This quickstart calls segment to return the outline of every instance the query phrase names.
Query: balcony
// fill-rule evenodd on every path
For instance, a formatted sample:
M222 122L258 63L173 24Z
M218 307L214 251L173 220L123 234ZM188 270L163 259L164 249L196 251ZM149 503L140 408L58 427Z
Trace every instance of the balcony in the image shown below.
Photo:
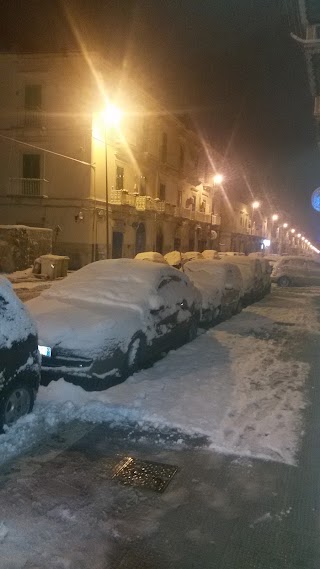
M177 206L175 209L175 215L176 217L180 217L188 219L191 219L191 214L193 213L190 208L185 208L181 206Z
M155 199L150 196L137 196L136 199L136 209L139 211L153 210L157 210L156 201Z
M127 192L123 190L112 190L110 193L109 202L110 204L115 205L127 205L133 207L137 206L136 205L136 194L130 194Z
M37 110L24 110L19 113L18 118L18 127L37 128L41 128L45 126L46 122L46 115L43 111Z
M214 225L221 225L221 216L217 214L212 214L211 224Z
M175 214L175 210L176 206L168 203L164 201L156 200L156 209L158 213L161 213L174 216Z
M37 197L47 197L48 189L48 180L44 179L30 178L10 178L9 182L9 186L7 194L9 196Z
M191 219L196 221L199 222L211 224L211 214L207 214L203 212L197 211L192 211L191 214Z

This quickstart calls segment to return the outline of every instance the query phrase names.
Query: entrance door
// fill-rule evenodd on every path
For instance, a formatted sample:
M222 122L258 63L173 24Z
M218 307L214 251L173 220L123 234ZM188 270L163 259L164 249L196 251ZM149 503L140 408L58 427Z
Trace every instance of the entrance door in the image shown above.
M113 233L112 240L112 257L113 259L122 258L123 242L123 233L114 231Z
M157 230L156 241L156 251L159 253L163 254L163 235L162 228L158 228Z
M136 254L140 253L145 251L146 247L146 236L145 225L142 223L140 223L137 229L136 234L136 245L135 250L136 248Z

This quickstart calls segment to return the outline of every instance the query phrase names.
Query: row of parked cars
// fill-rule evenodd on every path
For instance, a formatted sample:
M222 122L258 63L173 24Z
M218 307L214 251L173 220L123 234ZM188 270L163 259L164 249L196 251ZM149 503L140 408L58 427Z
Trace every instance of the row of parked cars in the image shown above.
M168 351L194 339L199 326L211 326L241 311L242 307L261 298L270 291L270 268L267 262L242 256L220 258L213 251L206 257L193 253L185 256L179 266L172 266L156 254L146 254L144 259L123 259L99 261L88 265L55 283L38 297L23 305L16 296L9 282L0 277L0 428L10 424L32 409L40 379L40 352L41 356L41 381L45 384L62 377L89 390L105 389L122 381L134 372Z

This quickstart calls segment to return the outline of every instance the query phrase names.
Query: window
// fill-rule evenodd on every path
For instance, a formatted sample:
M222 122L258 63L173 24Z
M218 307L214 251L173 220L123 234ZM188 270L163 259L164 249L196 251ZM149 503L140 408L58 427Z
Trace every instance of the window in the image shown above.
M191 209L194 212L196 209L196 196L192 196Z
M40 154L24 154L23 157L23 178L34 179L40 179Z
M144 176L140 176L140 180L139 193L141 196L145 196L146 194L146 177Z
M122 190L124 185L124 168L119 166L117 166L116 171L116 190Z
M165 184L161 183L160 182L159 191L159 198L161 201L165 201L166 197L166 188Z
M40 154L24 154L22 168L23 166L22 179L22 194L25 195L35 196L40 195Z
M206 201L207 200L203 199L200 206L200 211L204 213L206 212Z
M167 162L167 152L168 140L167 133L163 133L162 135L161 150L160 154L161 156L161 160L163 163Z
M177 205L179 208L182 204L182 190L178 190L177 197Z
M40 85L26 85L25 88L25 100L24 102L26 111L27 110L32 110L37 111L41 110L42 106L42 86Z

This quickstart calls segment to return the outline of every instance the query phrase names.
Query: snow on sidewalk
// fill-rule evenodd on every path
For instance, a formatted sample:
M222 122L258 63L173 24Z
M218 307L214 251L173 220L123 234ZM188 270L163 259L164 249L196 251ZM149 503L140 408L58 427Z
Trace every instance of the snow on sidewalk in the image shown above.
M306 405L304 388L310 365L299 360L294 352L294 337L304 338L307 332L319 333L312 300L314 292L295 294L290 291L277 291L265 300L248 308L239 315L198 337L194 342L170 353L151 368L137 373L124 383L106 391L89 393L60 379L46 387L41 387L34 414L22 419L0 439L1 461L18 452L27 443L33 442L46 431L54 431L60 424L75 419L97 423L107 421L115 423L137 423L144 429L178 429L182 434L201 434L207 437L212 447L220 451L268 458L294 464L303 428L302 412Z

